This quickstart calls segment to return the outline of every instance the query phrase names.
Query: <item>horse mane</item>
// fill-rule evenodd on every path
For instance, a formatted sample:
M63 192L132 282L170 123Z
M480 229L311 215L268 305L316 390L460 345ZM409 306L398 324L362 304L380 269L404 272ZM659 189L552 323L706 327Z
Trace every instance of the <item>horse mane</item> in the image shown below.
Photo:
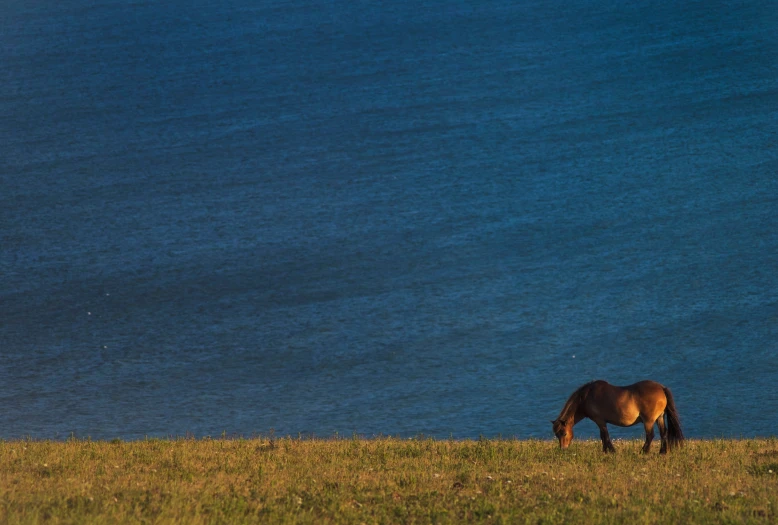
M583 402L591 387L598 380L591 381L581 386L574 391L568 399L561 411L557 420L567 421L569 418L574 417L579 405Z

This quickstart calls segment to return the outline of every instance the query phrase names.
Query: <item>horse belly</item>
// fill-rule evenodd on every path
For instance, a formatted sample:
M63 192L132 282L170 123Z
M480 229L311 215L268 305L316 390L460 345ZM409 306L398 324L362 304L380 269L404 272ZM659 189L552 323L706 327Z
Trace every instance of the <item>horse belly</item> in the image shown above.
M633 403L627 402L627 400L618 400L622 402L614 403L612 407L608 410L604 410L601 412L609 412L606 414L602 414L603 418L607 423L623 427L629 427L634 425L641 421L640 412L639 408Z
M619 426L626 427L632 426L642 421L641 420L639 411L635 411L634 413L630 412L622 414L618 421L612 423Z

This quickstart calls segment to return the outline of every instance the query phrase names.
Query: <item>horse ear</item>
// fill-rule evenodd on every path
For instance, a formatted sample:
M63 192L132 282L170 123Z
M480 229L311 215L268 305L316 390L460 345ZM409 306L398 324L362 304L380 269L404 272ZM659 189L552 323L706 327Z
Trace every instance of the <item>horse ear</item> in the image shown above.
M556 420L551 420L549 421L553 424L556 423Z

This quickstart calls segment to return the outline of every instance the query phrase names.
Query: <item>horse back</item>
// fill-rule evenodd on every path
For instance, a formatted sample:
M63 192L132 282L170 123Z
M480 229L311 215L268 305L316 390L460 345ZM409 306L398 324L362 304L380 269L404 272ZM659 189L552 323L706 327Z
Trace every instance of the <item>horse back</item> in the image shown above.
M588 417L622 426L630 426L643 418L652 420L664 411L666 404L666 399L663 386L657 382L646 380L626 386L616 386L603 381L596 381L592 383L585 405Z
M642 416L647 416L653 419L663 412L667 404L667 398L664 390L664 386L657 382L648 380L635 383L624 388L630 391L634 400L638 407Z
M629 390L635 395L642 397L649 397L651 396L664 397L664 386L657 382L649 380L644 380L622 388Z

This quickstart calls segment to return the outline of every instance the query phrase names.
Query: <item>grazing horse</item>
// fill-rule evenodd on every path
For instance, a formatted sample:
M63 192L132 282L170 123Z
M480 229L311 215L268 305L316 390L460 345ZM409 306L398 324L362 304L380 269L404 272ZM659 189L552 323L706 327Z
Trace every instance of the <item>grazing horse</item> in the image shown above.
M664 454L670 449L680 447L684 440L676 407L670 390L657 382L646 380L625 387L614 386L602 380L596 380L579 387L568 399L557 419L552 421L552 429L562 448L566 450L573 438L573 426L588 416L599 428L604 452L615 452L607 427L608 423L623 427L628 427L642 422L645 428L646 438L642 451L647 454L654 436L654 424L658 424L661 440L660 454ZM667 416L667 425L665 426L663 415Z

